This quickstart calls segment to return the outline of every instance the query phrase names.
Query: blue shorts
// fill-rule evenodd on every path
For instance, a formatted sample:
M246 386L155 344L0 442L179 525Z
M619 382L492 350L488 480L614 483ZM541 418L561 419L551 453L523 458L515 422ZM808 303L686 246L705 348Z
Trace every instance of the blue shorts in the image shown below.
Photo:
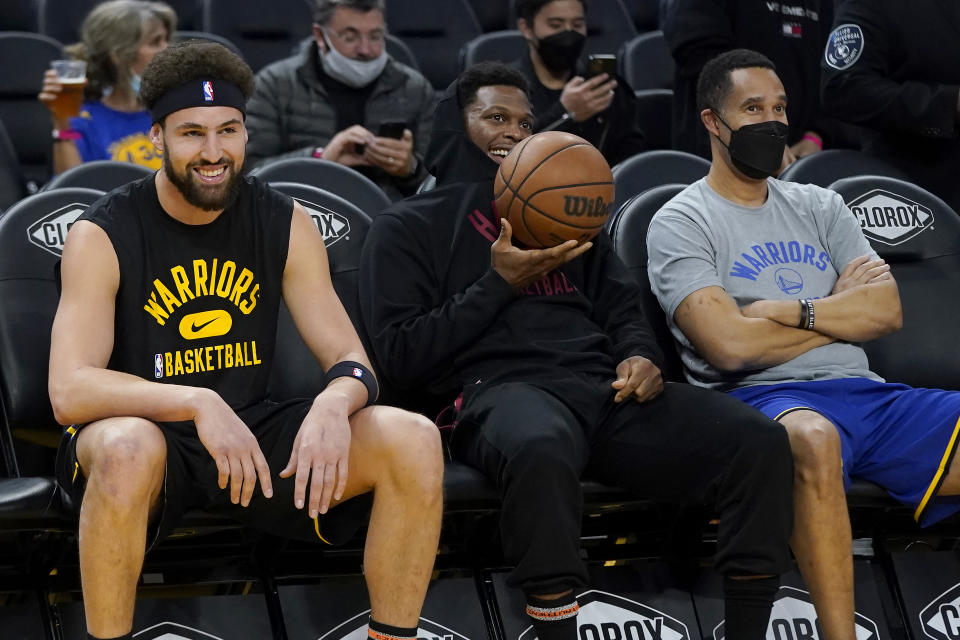
M844 483L847 488L852 478L865 480L883 487L891 496L915 509L914 517L922 526L928 526L960 510L960 496L935 497L948 471L957 446L960 427L960 392L908 387L902 384L884 383L862 378L842 378L829 380L750 386L728 392L775 420L795 410L806 409L819 413L836 426L841 440Z

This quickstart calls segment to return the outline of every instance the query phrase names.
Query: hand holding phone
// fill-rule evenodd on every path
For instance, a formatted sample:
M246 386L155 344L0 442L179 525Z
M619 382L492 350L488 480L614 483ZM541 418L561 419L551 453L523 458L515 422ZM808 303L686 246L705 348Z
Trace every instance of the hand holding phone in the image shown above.
M588 76L593 77L605 73L612 79L616 72L616 56L611 54L592 54L588 56Z

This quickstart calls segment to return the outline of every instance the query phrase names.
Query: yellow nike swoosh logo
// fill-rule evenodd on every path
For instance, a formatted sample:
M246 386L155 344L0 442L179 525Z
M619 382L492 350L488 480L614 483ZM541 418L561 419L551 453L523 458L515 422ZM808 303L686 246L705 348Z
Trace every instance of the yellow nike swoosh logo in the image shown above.
M179 330L182 337L188 340L192 340L220 336L229 332L232 327L232 316L225 310L214 310L190 314L182 318L179 324Z

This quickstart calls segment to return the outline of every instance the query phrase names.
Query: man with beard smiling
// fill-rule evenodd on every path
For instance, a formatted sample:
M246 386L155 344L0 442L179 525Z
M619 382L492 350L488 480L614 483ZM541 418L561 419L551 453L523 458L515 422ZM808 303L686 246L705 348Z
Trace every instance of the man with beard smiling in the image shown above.
M479 469L500 489L503 499L500 528L505 556L516 565L507 582L525 591L528 614L540 640L575 640L577 634L576 590L587 583L587 572L579 554L583 474L660 500L695 501L715 487L720 521L716 567L724 576L727 639L754 640L763 636L780 573L789 566L791 464L784 430L755 411L720 394L686 385L664 384L657 365L662 356L638 304L638 289L604 233L583 246L571 241L550 249L534 250L513 246L509 222L499 220L491 203L495 173L506 152L530 134L533 117L522 74L500 63L483 63L466 70L439 103L427 157L438 188L393 205L375 218L363 250L360 280L360 308L386 378L399 387L462 397L450 443L453 457Z
M585 15L587 0L516 0L517 26L528 43L528 54L511 64L523 73L531 87L531 101L537 117L535 132L546 130L563 130L585 138L600 150L612 166L629 157L644 150L644 135L641 127L638 104L633 91L622 77L612 78L604 73L587 79L580 58L586 40L587 28Z
M436 427L422 417L385 406L372 407L379 389L363 347L332 286L322 236L303 207L252 178L241 178L246 141L245 104L254 84L250 68L221 45L189 43L159 53L143 73L142 96L153 120L150 137L164 159L162 171L116 190L91 206L72 228L63 252L63 290L52 333L49 390L56 419L67 427L58 452L57 475L67 506L80 511L79 553L89 638L131 638L136 587L146 549L170 532L185 510L212 507L277 535L336 544L351 536L372 511L364 555L371 604L370 637L414 638L437 547L441 511L442 459ZM325 389L314 399L274 401L266 397L282 298L306 343L327 372Z

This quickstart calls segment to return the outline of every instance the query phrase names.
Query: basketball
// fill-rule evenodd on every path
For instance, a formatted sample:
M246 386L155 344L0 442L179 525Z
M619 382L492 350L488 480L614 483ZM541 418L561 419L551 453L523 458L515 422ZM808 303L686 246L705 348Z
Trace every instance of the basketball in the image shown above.
M604 226L614 199L614 185L611 169L601 153L587 141L570 133L551 131L534 135L517 144L501 163L495 179L494 198L497 215L510 221L515 241L530 248L552 247L572 239L584 243L597 235Z

